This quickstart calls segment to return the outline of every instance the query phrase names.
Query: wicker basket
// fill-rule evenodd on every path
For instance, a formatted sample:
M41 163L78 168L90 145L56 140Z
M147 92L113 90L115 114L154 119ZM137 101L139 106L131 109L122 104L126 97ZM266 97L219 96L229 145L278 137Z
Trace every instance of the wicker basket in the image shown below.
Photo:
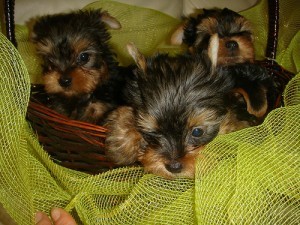
M104 143L107 130L103 127L83 122L75 121L63 116L44 106L41 100L47 98L42 86L38 85L32 85L32 92L28 108L27 117L33 128L37 132L39 140L45 151L47 151L56 163L69 168L94 174L106 171L116 167L113 163L106 158L104 150L105 148ZM281 95L285 86L294 75L280 67L275 61L277 46L277 42L279 22L279 0L269 0L269 27L268 40L266 52L266 60L257 62L266 67L275 80L278 92L278 99L275 107L281 106ZM6 33L9 40L17 47L17 44L14 33L14 0L5 0Z
M42 144L44 149L48 152L55 162L65 167L94 174L97 173L106 171L115 167L114 164L105 157L104 146L104 142L107 129L100 126L70 119L48 108L44 105L42 100L47 100L47 96L42 85L31 85L31 96L27 113L27 118L30 122L32 127L38 133L39 141Z

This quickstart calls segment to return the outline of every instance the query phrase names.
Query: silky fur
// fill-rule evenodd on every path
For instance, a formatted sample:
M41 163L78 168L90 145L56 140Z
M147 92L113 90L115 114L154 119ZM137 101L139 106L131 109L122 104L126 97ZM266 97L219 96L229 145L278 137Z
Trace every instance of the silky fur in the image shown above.
M235 92L237 87L245 85L237 82L235 73L231 73L232 68L222 68L213 73L208 60L202 56L181 55L173 57L164 54L160 54L146 59L134 46L130 46L129 51L137 63L137 67L134 71L136 76L127 84L126 93L129 105L125 107L121 107L113 111L108 117L105 124L109 131L106 140L107 156L118 165L129 165L137 161L141 163L146 171L167 178L185 177L193 178L195 170L195 161L197 157L203 157L201 150L219 134L227 133L258 124L260 122L255 115L248 114L247 103L239 92ZM204 132L201 136L195 137L191 134L195 128L199 128ZM249 68L245 65L245 69Z
M174 44L180 44L184 43L188 46L191 53L197 53L205 51L210 54L210 58L215 57L213 66L222 65L231 65L236 63L253 62L254 58L254 51L252 29L250 23L246 18L235 12L226 8L222 9L212 9L208 10L204 9L203 13L199 14L195 17L191 16L176 30L172 36L171 41Z
M94 10L82 11L82 10L59 14L47 15L36 19L32 32L32 40L36 46L37 54L42 58L43 76L45 90L49 95L49 99L48 106L62 114L71 118L88 122L96 123L119 102L118 86L122 84L119 82L117 64L114 53L109 44L110 35L108 31L108 27L120 28L120 23L106 12L99 9Z
M166 54L158 54L146 58L131 42L127 47L136 64L133 75L127 82L124 95L128 105L118 108L110 113L105 124L108 129L106 141L107 156L118 165L130 165L136 162L141 163L146 172L152 173L170 179L181 177L193 178L195 173L195 160L199 157L206 159L201 150L219 134L224 134L260 124L270 110L268 104L272 99L272 80L265 69L259 65L247 62L228 66L222 66L212 69L211 59L205 53L193 55L189 54L174 56L170 56ZM192 134L195 128L199 128L204 132L197 137Z
M266 68L254 63L241 63L233 65L224 67L221 68L223 75L229 74L235 81L235 88L231 91L235 94L234 101L236 105L238 95L242 96L243 102L246 109L248 113L254 116L262 122L266 116L270 111L274 109L276 98L276 93L274 81L273 77L267 72ZM237 113L238 115L242 113Z

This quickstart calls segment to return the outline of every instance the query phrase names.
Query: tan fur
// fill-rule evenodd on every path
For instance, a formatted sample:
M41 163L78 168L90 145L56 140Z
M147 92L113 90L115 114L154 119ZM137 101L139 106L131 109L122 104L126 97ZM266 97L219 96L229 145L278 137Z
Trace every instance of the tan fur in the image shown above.
M175 160L179 162L183 165L182 171L178 173L172 173L166 169L166 165L171 159L161 154L157 151L149 147L139 152L138 159L144 167L145 171L164 177L168 179L172 179L177 177L194 178L195 172L195 165L197 157L202 156L198 152L204 148L204 146L196 147L187 145L185 147L185 151L184 155ZM201 125L205 126L213 124L220 122L222 118L218 118L214 111L205 109L203 112L196 116L190 116L187 122L187 129L189 130L194 127ZM144 122L147 124L148 122L152 123L154 122L154 125L157 125L157 123L153 121L153 118L151 118L151 122L149 120Z
M139 114L139 117L138 122L137 120L139 126L144 128L144 129L149 131L158 130L156 129L160 126L157 123L156 119L153 117L149 115L145 114Z
M212 64L212 69L214 69L219 63L219 54L220 48L219 50L220 41L218 35L219 34L213 34L210 39L208 49L208 57L209 57Z
M90 102L86 108L85 107L84 112L78 119L77 116L77 111L74 111L70 118L73 118L73 115L75 115L75 118L78 120L94 124L96 124L103 118L104 114L112 108L112 105L108 103L97 101L99 102Z
M71 72L70 75L72 78L72 83L71 88L74 92L81 93L89 93L96 89L95 88L98 84L98 80L103 77L101 75L106 73L103 73L103 69L100 70L102 71L92 70L86 70L82 68L77 68Z
M53 71L49 73L48 73L43 76L44 86L45 84L45 89L47 93L59 93L64 91L63 89L58 83L59 77L60 79L60 75L57 71Z
M203 19L199 25L197 27L197 31L199 32L203 32L207 33L211 35L216 33L216 27L218 26L218 22L216 18L211 17Z
M99 78L104 80L108 77L108 73L106 67L102 67L100 71L96 70L89 70L82 68L75 68L69 75L72 79L72 83L70 87L64 88L59 84L59 80L62 75L56 71L53 71L44 75L44 79L45 89L47 93L54 94L61 94L67 97L75 96L77 95L90 93L94 91L97 85L99 85Z
M128 43L127 45L127 49L130 55L131 55L135 62L138 67L144 71L146 70L146 61L145 57L141 53L135 45L134 43Z
M238 119L237 120L236 114L229 110L229 111L224 118L220 126L219 133L220 134L225 134L240 130L252 126L246 121L242 121Z
M242 36L235 36L228 38L229 37L221 38L219 40L219 45L217 65L232 65L238 63L249 62L253 62L254 60L254 48L253 44L251 40ZM232 51L225 46L227 41L235 41L237 42L239 46L237 50Z
M217 29L219 25L217 18L211 17L203 18L200 22L196 27L196 39L192 46L188 49L192 54L198 52L199 45L203 42L204 35L209 35L210 39L208 45L208 50L207 48L208 55L212 62L212 69L219 65L232 65L236 63L250 62L254 62L254 49L253 40L252 36L246 35L247 36L240 35L236 35L224 37L219 37L218 31ZM236 34L242 32L247 32L252 33L252 28L250 22L246 18L242 17L236 17L234 22L227 27L226 28L229 33ZM181 37L183 40L184 30L184 25L181 25L172 35L171 43L182 44L182 40L180 41L176 40ZM231 40L237 42L239 46L238 49L232 51L231 49L226 48L225 43Z
M46 39L41 42L37 42L36 46L36 50L38 54L43 55L47 55L52 54L52 51L54 47L55 47L53 42L50 40Z
M107 157L117 164L120 165L130 165L137 161L141 162L146 172L152 173L168 179L172 179L177 177L194 178L196 160L199 155L199 151L205 147L203 146L196 148L192 146L186 146L185 155L177 159L183 166L182 172L176 173L171 173L166 168L166 164L171 160L167 157L162 155L158 152L147 145L142 136L136 128L138 124L135 124L135 116L131 107L123 106L113 111L108 117L104 126L108 129L108 134L105 143L107 148L106 153ZM201 116L188 121L192 124L196 123L197 124L202 123L196 120L202 119L204 120L208 118L213 119L213 112L206 112ZM144 122L150 130L154 128L152 127L158 125L153 118L144 116L145 121ZM138 123L143 123L142 121Z
M187 122L187 126L190 128L201 125L204 125L202 126L218 123L219 120L221 120L215 113L215 111L207 109L206 108L204 112L204 109L203 112L198 114L197 116L190 116Z
M72 82L71 86L67 88L63 88L59 83L59 79L66 74L61 74L57 71L53 70L47 73L43 76L45 87L46 92L52 94L61 94L67 97L70 97L78 95L92 93L96 88L101 83L108 78L108 72L106 64L103 65L100 70L85 69L85 67L75 67L68 75L72 78ZM83 39L75 39L72 47L74 51L74 55L72 56L76 59L81 52L87 49L90 44L91 44L89 40ZM39 43L37 47L38 51L45 55L51 55L52 49L55 47L52 42L46 39L46 45ZM90 56L90 60L92 63L95 57L91 52Z
M108 129L107 139L105 143L107 148L107 156L114 162L119 165L130 165L137 161L142 164L146 172L152 173L166 178L171 179L179 177L194 178L195 174L196 158L205 156L200 152L205 146L205 145L215 137L218 131L218 125L222 122L223 116L213 110L204 107L196 112L184 112L184 120L183 124L179 123L180 128L178 130L175 128L177 134L172 134L171 130L172 126L167 128L159 129L161 125L157 122L155 117L149 115L145 115L144 111L138 108L136 114L131 107L124 106L116 109L110 114L105 124ZM144 57L133 44L127 45L129 53L134 59L140 69L145 70L146 62ZM193 134L193 129L203 126L203 134L207 135L200 139L202 135ZM197 63L195 70L198 66L201 70L201 65ZM179 143L177 138L183 138ZM172 136L164 134L170 132ZM176 118L172 118L174 121L176 124Z
M143 139L140 133L136 130L135 119L132 107L122 106L124 107L120 107L110 114L106 121L104 125L109 130L105 144L107 149L106 154L111 160L119 165L128 165L132 164L137 161L138 154L142 147Z
M199 154L199 151L203 149L203 147L199 147L190 151L178 160L183 166L183 170L179 173L172 173L167 170L165 166L169 161L170 160L166 158L159 154L154 150L156 149L148 149L140 154L138 158L138 159L142 164L144 166L144 170L147 172L155 174L159 176L161 176L168 179L173 179L177 177L192 178L194 178L195 174L195 166L196 160Z
M86 39L83 39L79 37L75 37L74 41L72 43L72 50L73 48L75 52L75 56L77 56L83 51L87 49L88 49L89 46L93 44L94 43L90 43L92 42Z
M110 91L110 87L105 82L112 77L110 81L113 86L116 84L113 76L118 73L117 68L117 63L114 52L109 43L111 36L104 25L118 30L121 26L119 22L107 12L100 9L94 10L75 10L68 13L61 13L39 17L31 25L31 38L36 47L37 52L42 60L43 79L45 87L45 91L48 95L50 101L44 102L48 107L63 115L75 120L79 120L92 123L103 122L98 119L117 105L116 95Z
M181 45L183 43L184 31L184 26L185 26L184 24L180 24L177 28L173 33L171 37L170 42L173 45Z
M236 18L236 24L242 25L241 26L240 30L241 32L245 31L249 31L252 32L252 26L250 22L250 21L243 17L240 17Z
M105 11L102 13L101 20L112 29L121 29L121 27L122 27L120 23L116 18L112 16L106 11Z
M251 101L250 101L248 93L243 89L241 88L237 88L232 91L238 93L242 95L247 105L247 109L248 113L249 113L259 118L260 118L264 117L267 112L268 106L267 100L266 91L267 90L263 89L264 93L264 102L262 106L259 110L255 110L252 106Z

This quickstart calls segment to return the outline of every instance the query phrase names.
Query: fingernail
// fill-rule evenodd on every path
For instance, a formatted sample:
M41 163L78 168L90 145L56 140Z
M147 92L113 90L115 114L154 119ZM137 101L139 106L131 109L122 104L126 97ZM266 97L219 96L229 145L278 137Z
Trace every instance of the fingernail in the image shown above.
M53 220L53 221L57 221L60 217L61 213L59 209L57 208L53 208L51 212L51 216Z
M37 212L35 215L35 222L36 224L41 221L41 220L43 216L41 212Z

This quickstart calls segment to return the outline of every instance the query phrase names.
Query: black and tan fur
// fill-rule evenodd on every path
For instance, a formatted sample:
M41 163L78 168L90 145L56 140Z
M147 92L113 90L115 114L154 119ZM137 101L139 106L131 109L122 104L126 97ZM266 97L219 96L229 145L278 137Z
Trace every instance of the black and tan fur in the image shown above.
M116 19L100 9L85 11L81 10L68 13L49 15L43 16L37 19L33 26L32 39L35 44L38 55L42 58L43 76L45 90L50 96L49 106L60 113L70 117L70 118L88 122L97 123L105 113L113 108L117 100L114 86L118 84L114 81L119 79L117 72L117 63L113 52L109 44L110 36L108 28L118 29L122 26Z
M138 161L144 166L145 171L168 178L185 177L193 178L195 170L195 161L197 157L201 157L201 149L219 134L227 133L251 126L259 124L260 120L255 114L251 115L247 110L253 110L251 104L245 100L243 93L235 90L243 88L243 83L237 82L231 68L223 68L213 73L207 60L201 56L181 55L173 57L162 54L146 58L130 43L128 48L137 65L134 79L128 83L126 96L131 104L115 109L108 117L105 124L109 131L106 140L107 156L118 165L129 165Z
M212 9L208 10L204 9L202 14L198 14L196 18L191 16L181 25L177 29L172 36L171 43L174 44L179 45L183 43L187 45L191 53L207 52L210 58L213 58L213 66L222 65L232 65L238 63L253 62L254 58L254 51L252 29L250 23L246 18L235 12L226 8L222 9Z

